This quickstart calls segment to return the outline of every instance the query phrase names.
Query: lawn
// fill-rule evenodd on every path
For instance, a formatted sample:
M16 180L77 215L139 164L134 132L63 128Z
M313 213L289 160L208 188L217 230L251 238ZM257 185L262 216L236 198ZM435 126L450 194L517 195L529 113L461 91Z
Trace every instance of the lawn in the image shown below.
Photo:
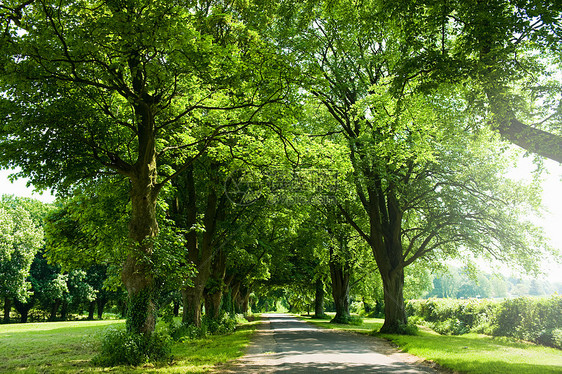
M257 322L241 325L232 335L214 336L182 343L176 343L173 348L173 364L157 367L150 365L135 368L126 366L107 368L93 366L89 360L98 353L100 337L107 328L124 325L124 320L103 321L57 322L0 325L0 373L7 373L147 373L207 373L217 364L241 357Z
M442 336L426 328L421 328L417 336L405 336L385 334L374 334L393 342L403 351L437 363L446 368L460 372L474 374L500 374L508 373L512 374L545 373L562 373L562 351L557 349L539 346L529 343L517 341L513 339L493 337L479 334L468 334L457 336ZM366 317L363 324L358 326L331 324L326 320L305 318L305 320L326 328L332 328L363 333L371 333L379 330L385 320Z

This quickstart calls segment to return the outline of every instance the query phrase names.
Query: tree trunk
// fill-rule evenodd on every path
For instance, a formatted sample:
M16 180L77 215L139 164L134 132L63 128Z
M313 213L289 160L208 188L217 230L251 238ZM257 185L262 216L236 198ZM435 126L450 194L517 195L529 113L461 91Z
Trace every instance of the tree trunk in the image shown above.
M126 260L122 273L122 279L128 293L127 324L127 331L134 333L150 334L155 330L156 318L156 306L153 300L155 290L150 260L153 250L151 239L156 237L158 233L158 226L156 218L156 203L157 191L153 188L156 174L154 170L152 173L148 172L141 178L132 178L131 199L132 212L129 227L129 237L134 245Z
M21 312L20 313L20 323L27 323L28 319L28 317L29 309L25 309Z
M204 286L199 284L193 287L187 287L182 290L183 311L182 318L182 322L186 324L192 324L198 327L202 326L201 325L201 305L203 294Z
M217 222L224 213L224 201L219 202L218 196L214 190L210 188L207 194L203 223L205 231L201 236L200 244L196 233L193 229L188 233L186 237L188 252L188 260L196 266L197 274L193 280L194 287L186 287L182 291L184 306L184 311L182 319L184 323L191 323L197 326L201 326L201 315L200 308L203 295L204 289L211 274L211 269L213 257L213 238L216 232ZM187 219L185 222L187 227L191 227L197 223L196 214L197 216L196 189L192 166L186 170L185 179L185 189L187 194L182 201L176 200L176 211L179 216L185 215ZM218 164L212 164L211 169L218 168Z
M362 297L363 307L364 311L368 316L371 311L371 308L370 304L367 303L364 297Z
M5 323L9 323L10 321L10 314L12 303L12 299L8 297L6 297L4 301L4 311L3 322Z
M404 281L404 272L402 267L389 272L381 271L381 275L383 283L384 293L384 304L385 320L380 332L383 333L404 333L404 328L407 324L407 317L405 309L403 293Z
M61 300L55 300L51 305L51 309L50 314L49 321L55 321L57 312L61 303Z
M222 300L221 309L229 315L233 315L235 314L234 307L232 300L232 290L229 288L224 292Z
M101 319L102 321L103 317L104 308L107 302L107 298L105 297L101 298L96 299L97 309L97 316L100 321Z
M211 274L207 286L208 286L205 290L205 308L207 316L215 320L219 318L220 314L220 307L224 289L224 281L226 274L226 256L223 250L219 249L218 253L216 253L212 261Z
M240 294L240 299L241 303L240 308L241 312L245 315L249 313L249 300L251 292L250 288L245 286Z
M61 303L61 307L60 316L63 321L67 319L69 305L67 300L66 299Z
M349 307L349 293L350 289L349 280L350 276L349 271L344 265L331 261L329 262L332 285L332 297L333 295L336 311L336 316L330 321L334 323L342 323L344 324L349 323L350 316Z
M178 317L179 316L180 302L178 300L174 300L173 303L173 313L174 317Z
M241 283L240 281L237 281L232 285L231 290L231 296L230 294L232 306L234 313L240 313L242 312L240 307L237 301L238 300L240 291Z
M95 301L92 301L89 303L88 314L87 320L93 320L94 318L95 309L96 303Z
M134 73L131 79L135 94L143 100L136 100L133 105L137 122L136 131L138 146L138 153L135 163L122 168L123 173L129 177L130 187L131 216L128 227L128 235L130 243L121 276L128 294L127 320L126 324L128 332L133 333L152 334L155 328L157 313L154 297L156 292L153 276L152 258L153 252L153 241L157 236L159 231L156 212L156 204L159 192L162 186L158 184L157 177L156 127L154 109L157 105L158 99L147 94L139 56L133 55L128 60L129 68Z
M404 265L402 238L402 223L403 213L393 185L383 189L381 179L376 177L372 188L368 189L369 197L369 202L366 209L369 214L370 234L370 245L382 279L384 294L385 321L379 332L386 333L395 333L400 334L405 332L404 328L407 324L403 294L404 280ZM381 195L387 198L380 199Z
M243 314L247 314L249 310L249 299L251 292L250 288L246 286L240 285L239 290L236 296L235 301L235 305L238 312Z
M34 303L34 299L32 298L29 303L25 303L19 302L16 298L14 303L16 309L20 315L20 323L26 323L28 320L28 314Z
M323 282L321 278L316 279L315 301L315 311L314 318L322 318L325 316L324 311L324 286Z
M205 312L207 317L216 320L218 320L220 316L220 307L223 293L222 290L213 293L205 295L204 299L205 301Z

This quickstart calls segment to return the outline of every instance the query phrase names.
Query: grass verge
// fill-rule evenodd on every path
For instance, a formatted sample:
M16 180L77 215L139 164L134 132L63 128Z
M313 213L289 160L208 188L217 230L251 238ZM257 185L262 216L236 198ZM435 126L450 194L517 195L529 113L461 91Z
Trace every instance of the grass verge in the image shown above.
M174 357L170 365L158 367L151 365L140 367L132 367L122 366L106 368L93 366L90 361L99 351L100 340L106 328L125 324L123 320L113 321L90 321L39 323L16 324L0 325L0 373L9 373L124 373L208 373L216 365L242 356L257 322L241 324L234 333L227 335L216 335L183 343L174 344L172 353Z
M401 350L438 364L454 371L472 374L495 374L562 373L562 351L552 348L538 346L531 343L517 341L513 339L493 337L474 333L456 336L444 336L422 327L416 336L407 336L387 334L372 334L391 341L398 346ZM363 324L358 326L331 324L328 320L314 319L303 317L303 319L321 327L368 334L379 330L383 323L384 319L365 318Z

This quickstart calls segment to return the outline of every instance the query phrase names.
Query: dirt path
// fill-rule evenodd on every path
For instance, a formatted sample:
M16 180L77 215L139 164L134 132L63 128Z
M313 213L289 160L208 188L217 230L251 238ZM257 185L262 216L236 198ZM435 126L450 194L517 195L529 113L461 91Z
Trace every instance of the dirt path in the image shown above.
M304 373L308 374L321 373L401 373L408 374L431 373L439 372L420 363L420 359L414 356L399 352L386 341L372 337L318 328L297 319L289 315L277 314L263 315L264 320L254 337L246 355L241 359L222 368L219 373L223 374L232 373Z

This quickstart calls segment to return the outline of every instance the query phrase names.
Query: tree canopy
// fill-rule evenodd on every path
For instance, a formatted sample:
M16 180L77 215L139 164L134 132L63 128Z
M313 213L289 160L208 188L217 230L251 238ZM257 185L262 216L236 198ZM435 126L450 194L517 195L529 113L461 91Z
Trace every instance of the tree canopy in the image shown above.
M402 332L407 320L404 308L404 283L408 279L422 287L428 279L408 275L407 267L425 268L445 258L462 256L465 251L516 264L527 270L535 270L542 255L549 251L541 232L528 221L529 212L539 210L538 186L515 184L503 176L510 161L503 151L507 140L541 156L562 162L560 84L554 70L560 65L561 5L532 0L362 1L220 1L9 0L0 5L0 166L15 167L38 188L53 188L64 200L50 217L47 231L49 260L62 263L70 272L56 275L60 301L72 288L90 302L93 296L75 286L89 276L75 268L121 265L121 280L129 294L127 325L130 332L150 334L154 329L160 303L183 296L184 322L200 323L202 302L208 314L218 319L223 297L243 311L247 307L252 287L289 287L297 299L319 298L328 284L343 320L348 316L350 288L360 279L378 283L363 270L376 267L382 283L386 332ZM10 258L13 246L8 238L4 258ZM381 291L367 285L356 293ZM6 219L4 232L11 232L14 223Z

